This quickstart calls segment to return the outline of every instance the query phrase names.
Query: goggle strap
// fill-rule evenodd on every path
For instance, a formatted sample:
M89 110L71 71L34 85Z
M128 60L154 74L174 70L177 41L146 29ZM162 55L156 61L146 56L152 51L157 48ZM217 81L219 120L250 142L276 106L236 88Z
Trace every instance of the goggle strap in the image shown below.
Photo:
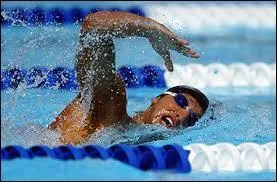
M177 94L173 92L167 91L163 93L166 94L173 96L174 98Z

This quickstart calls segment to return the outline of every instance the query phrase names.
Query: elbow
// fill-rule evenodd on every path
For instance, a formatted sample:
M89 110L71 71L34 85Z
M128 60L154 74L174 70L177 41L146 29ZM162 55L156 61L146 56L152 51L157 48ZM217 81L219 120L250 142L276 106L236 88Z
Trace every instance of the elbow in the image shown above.
M93 14L90 14L84 18L81 29L81 33L87 32L88 31L93 28L93 24L95 21L93 17L92 18Z

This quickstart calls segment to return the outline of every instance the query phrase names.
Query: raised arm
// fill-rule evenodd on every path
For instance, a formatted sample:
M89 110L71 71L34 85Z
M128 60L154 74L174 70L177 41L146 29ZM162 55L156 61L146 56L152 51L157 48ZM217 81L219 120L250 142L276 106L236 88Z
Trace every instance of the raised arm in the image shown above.
M157 53L162 56L165 62L165 66L169 71L173 71L173 65L170 56L169 50L174 50L188 57L199 58L199 54L198 54L190 48L186 46L189 45L189 42L180 38L173 32L163 25L152 19L140 16L126 12L110 12L102 11L92 14L88 15L84 20L81 32L83 33L92 32L96 32L100 35L113 38L122 38L130 36L140 36L148 38L152 46Z
M151 19L124 12L107 12L103 11L88 15L83 22L81 30L79 45L76 57L76 65L78 87L79 91L78 95L59 115L48 127L53 130L59 130L61 134L61 142L68 144L76 144L84 141L94 132L103 127L120 122L122 123L131 121L127 113L126 108L127 103L125 86L121 76L117 74L115 60L115 53L114 38L122 38L130 36L140 36L148 38L154 49L157 53L163 57L166 66L169 71L173 71L173 66L170 58L169 49L174 50L186 56L195 58L200 57L196 52L187 47L188 41L181 39L174 33L161 24Z

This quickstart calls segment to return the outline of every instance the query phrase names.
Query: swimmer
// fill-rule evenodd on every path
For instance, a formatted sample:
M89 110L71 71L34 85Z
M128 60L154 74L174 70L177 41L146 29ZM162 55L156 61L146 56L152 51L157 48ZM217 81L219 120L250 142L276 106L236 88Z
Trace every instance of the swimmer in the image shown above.
M173 71L173 65L170 56L169 50L174 50L188 57L195 58L199 58L198 53L186 46L190 43L178 37L175 33L171 31L163 25L151 19L126 12L116 12L100 11L88 15L84 20L80 32L79 48L76 57L75 67L77 72L78 94L74 100L68 105L64 109L48 127L51 130L57 131L61 134L60 143L74 145L86 142L93 133L98 131L105 127L129 124L133 122L144 124L161 124L168 128L185 127L192 126L198 119L202 117L209 104L207 97L197 89L186 86L178 86L169 89L152 100L151 105L144 111L132 117L128 116L126 108L127 104L125 84L123 80L116 70L115 57L115 49L114 40L117 38L125 38L131 36L138 36L147 38L156 52L164 59L166 68L170 71Z

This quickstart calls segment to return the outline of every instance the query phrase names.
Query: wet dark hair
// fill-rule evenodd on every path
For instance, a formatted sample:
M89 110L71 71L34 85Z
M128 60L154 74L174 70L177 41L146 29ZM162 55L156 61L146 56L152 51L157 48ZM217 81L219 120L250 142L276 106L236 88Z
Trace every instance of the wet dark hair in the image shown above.
M207 97L199 90L195 88L189 86L183 85L178 85L180 86L176 86L168 89L167 91L169 91L175 93L185 93L190 95L196 99L203 111L204 112L206 111L209 105L209 101Z

